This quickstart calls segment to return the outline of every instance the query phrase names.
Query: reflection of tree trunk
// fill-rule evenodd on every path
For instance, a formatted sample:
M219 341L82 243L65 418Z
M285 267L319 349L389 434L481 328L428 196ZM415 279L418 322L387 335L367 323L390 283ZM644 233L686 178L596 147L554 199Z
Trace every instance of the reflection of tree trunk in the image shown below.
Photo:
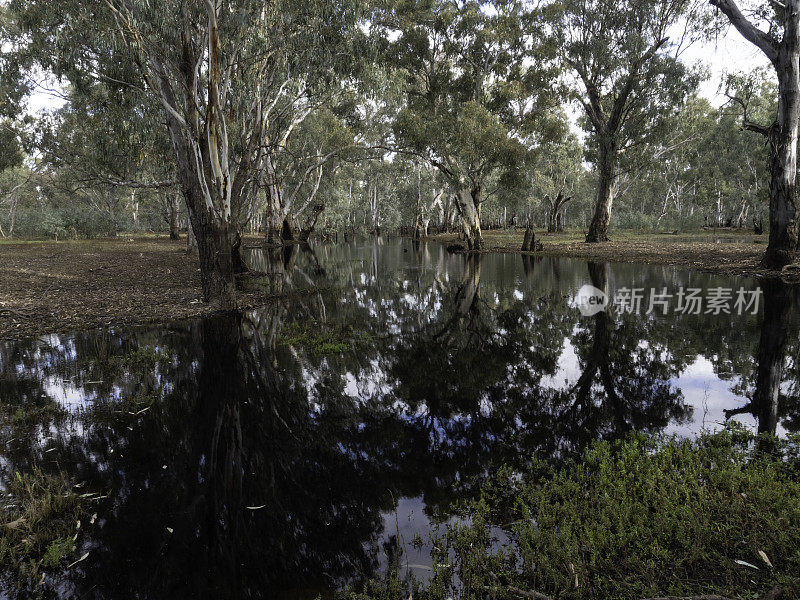
M575 387L577 404L583 406L588 401L593 383L599 371L601 377L601 381L609 398L614 400L617 396L608 366L611 335L611 319L608 311L601 311L592 317L595 324L592 339L592 347L588 357L586 365ZM591 281L593 286L607 293L607 269L605 263L588 262L588 267Z
M187 429L186 448L190 453L185 464L188 472L181 480L189 483L174 523L174 543L166 547L166 564L181 562L178 556L187 554L185 548L192 544L203 544L203 553L192 553L193 560L206 562L195 566L200 578L190 583L190 590L204 589L210 597L218 597L220 582L241 584L240 572L241 554L239 546L244 525L243 475L245 471L240 406L241 398L246 398L240 350L242 344L240 318L235 312L205 320L201 325L203 357L198 375L199 396L193 410L184 417ZM214 572L215 579L209 580L201 574ZM238 597L243 593L239 588L233 594Z
M479 288L481 272L481 255L474 254L466 256L461 282L455 295L453 315L432 338L446 345L451 341L458 325L467 320L467 329L472 321L479 317Z
M459 316L467 316L477 304L481 270L481 263L480 256L468 256L466 259L465 270L462 279L462 283L456 295L456 309Z
M577 404L584 406L588 401L593 383L599 371L607 366L610 343L610 326L608 313L602 311L593 316L594 328L592 339L592 347L584 369L581 374L575 387ZM605 373L601 373L604 386L608 384L609 380Z
M758 432L775 434L777 426L779 397L787 339L787 325L791 317L793 302L791 287L777 280L763 280L764 296L764 313L757 357L756 382L752 401L753 411L758 420Z
M523 264L523 268L526 278L530 276L534 271L535 261L534 263L534 258L528 255L521 255L522 260Z
M308 244L302 244L301 248L304 254L308 259L310 265L315 276L319 276L323 277L326 275L326 271L324 267L320 264L319 260L313 248Z

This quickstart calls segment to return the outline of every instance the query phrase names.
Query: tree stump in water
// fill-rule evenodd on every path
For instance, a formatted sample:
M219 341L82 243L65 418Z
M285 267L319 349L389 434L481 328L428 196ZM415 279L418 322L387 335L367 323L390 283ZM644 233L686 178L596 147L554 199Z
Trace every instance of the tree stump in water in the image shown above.
M534 250L536 248L535 235L533 228L531 223L529 223L525 230L521 251L525 252Z

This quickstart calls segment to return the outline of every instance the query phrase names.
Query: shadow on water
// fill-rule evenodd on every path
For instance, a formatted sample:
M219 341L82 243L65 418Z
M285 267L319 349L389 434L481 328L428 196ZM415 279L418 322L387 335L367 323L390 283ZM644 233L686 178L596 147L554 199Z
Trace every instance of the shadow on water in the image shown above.
M162 327L80 332L0 345L0 390L4 451L0 459L3 477L34 468L65 471L88 490L100 493L97 522L81 531L76 552L89 558L45 584L54 596L92 598L313 598L343 584L394 568L424 576L425 549L412 548L412 533L448 519L452 501L475 496L483 478L503 464L523 470L533 456L557 462L575 454L594 438L616 438L631 430L689 435L736 418L755 430L782 433L799 429L797 290L777 282L763 282L763 314L680 315L599 313L583 318L573 305L576 290L588 282L612 295L622 287L756 287L754 281L726 279L669 268L599 264L515 255L451 256L435 245L373 241L254 253L250 260L271 275L260 283L286 296L258 310Z

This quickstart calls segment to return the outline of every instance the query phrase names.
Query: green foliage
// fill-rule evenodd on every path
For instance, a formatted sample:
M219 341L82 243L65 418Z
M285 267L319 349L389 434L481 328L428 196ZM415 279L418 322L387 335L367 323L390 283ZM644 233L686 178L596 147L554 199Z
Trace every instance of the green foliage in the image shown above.
M715 110L705 99L690 97L682 110L669 120L670 135L664 137L658 145L652 146L652 157L621 177L617 207L617 225L641 231L680 230L685 231L696 230L704 225L724 224L729 218L735 228L740 217L744 228L751 227L753 218L764 214L767 206L768 178L767 149L757 134L740 130L738 110L728 106ZM747 104L753 108L752 118L764 119L764 112L769 113L774 93L767 79L760 79L759 92L747 96Z
M702 437L698 442L671 440L662 445L639 437L630 439L616 447L602 441L587 451L581 462L555 474L554 478L525 486L519 501L521 523L517 528L523 578L532 588L561 592L566 597L615 598L712 592L742 597L745 590L765 592L778 583L798 587L800 568L800 513L796 445L789 465L754 453L740 442L749 436L737 430ZM761 549L776 567L769 570L759 556ZM738 559L762 566L757 570L736 563Z
M146 346L135 349L137 350L116 358L117 363L121 366L135 372L150 372L158 368L163 369L169 366L173 361L173 354L171 350L158 348L150 346Z
M565 135L565 120L558 109L558 94L553 82L558 72L553 50L538 34L539 13L521 2L495 2L490 9L475 0L455 5L447 2L412 3L396 2L376 19L382 31L399 30L399 38L387 46L387 63L405 80L406 105L398 114L393 126L394 136L399 144L424 157L439 168L454 188L466 186L479 189L496 169L512 173L526 160L528 146Z
M433 575L426 589L414 597L431 599L484 597L513 598L532 590L555 598L596 599L638 598L671 595L719 594L733 598L752 598L777 586L796 591L800 586L800 439L764 442L741 428L735 427L715 433L706 433L694 441L672 438L661 440L635 435L616 443L597 441L587 449L581 459L558 469L540 461L523 477L501 468L479 498L463 509L463 521L445 526L433 548ZM372 587L356 598L401 598L401 591L389 596L388 588ZM504 523L508 542L498 543L499 528L492 523Z
M78 521L87 513L85 503L63 474L51 474L36 469L23 474L17 472L4 479L6 496L2 501L7 505L0 515L0 568L7 572L13 572L19 586L36 586L42 572L59 568L67 557L72 555L75 549L73 538Z
M287 323L282 329L278 337L278 343L289 346L300 346L313 355L334 355L343 353L352 348L353 344L366 338L368 334L356 331L350 326L329 325L317 322L308 321L303 323L293 322Z

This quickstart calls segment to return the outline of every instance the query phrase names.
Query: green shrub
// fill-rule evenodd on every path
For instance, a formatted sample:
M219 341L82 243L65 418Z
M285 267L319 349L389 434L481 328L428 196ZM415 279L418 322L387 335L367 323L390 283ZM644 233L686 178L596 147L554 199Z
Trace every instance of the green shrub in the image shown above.
M763 444L739 428L705 434L695 441L672 438L662 440L633 436L618 443L596 442L577 460L557 470L538 462L525 477L503 468L485 488L482 497L462 508L460 522L447 525L434 544L432 579L416 599L548 597L562 599L636 599L652 597L716 594L732 598L758 598L778 585L785 590L784 598L800 598L800 463L797 439ZM497 543L499 529L491 523L505 523L506 544ZM380 595L355 597L407 598L409 593L389 596L385 586Z

